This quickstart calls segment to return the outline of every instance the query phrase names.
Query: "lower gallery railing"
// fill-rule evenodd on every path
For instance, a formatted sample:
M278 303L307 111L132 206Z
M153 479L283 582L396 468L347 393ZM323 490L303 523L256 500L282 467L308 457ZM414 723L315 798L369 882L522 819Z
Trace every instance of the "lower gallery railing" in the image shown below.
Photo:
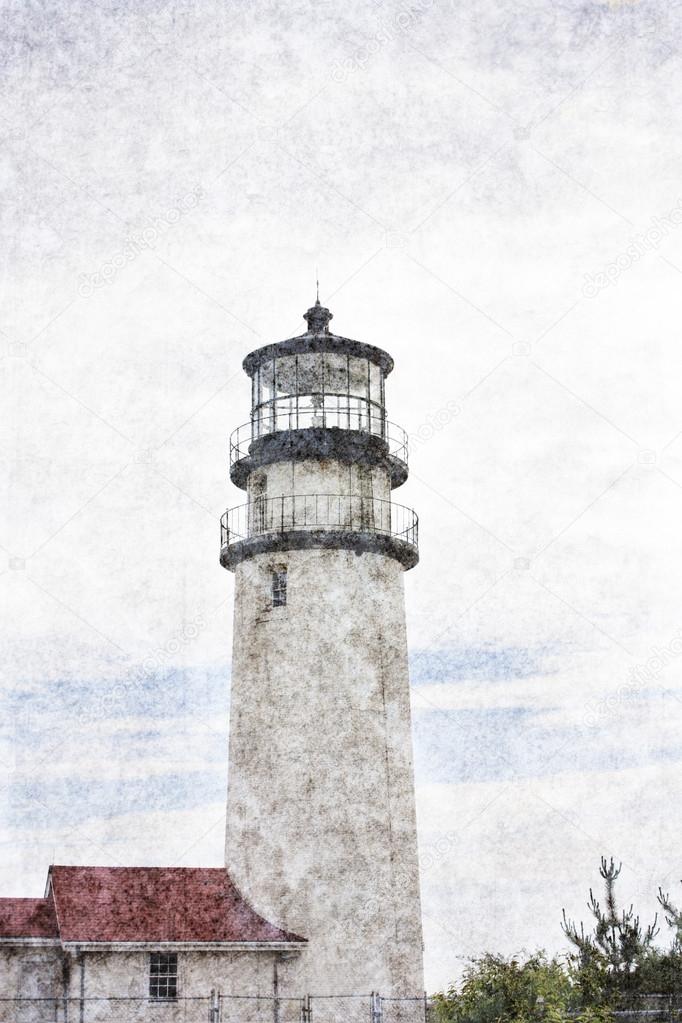
M418 519L414 510L387 500L359 495L337 494L310 494L272 497L256 497L247 503L228 510L221 518L221 547L256 537L299 530L308 531L321 530L376 533L390 536L416 547L418 543Z

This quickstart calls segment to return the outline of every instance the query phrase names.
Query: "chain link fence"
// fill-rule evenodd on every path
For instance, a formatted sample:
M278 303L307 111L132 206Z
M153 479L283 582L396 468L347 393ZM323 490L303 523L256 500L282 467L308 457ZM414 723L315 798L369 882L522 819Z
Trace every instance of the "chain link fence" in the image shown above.
M613 1014L618 1023L659 1023L682 1023L682 998L676 994L657 994L644 993L622 998Z
M438 1023L441 1018L436 1001L426 998L385 998L378 993L341 996L308 995L299 997L223 994L213 991L205 995L164 1000L145 997L0 997L0 1023L145 1023L150 1020L159 1023ZM682 1023L682 999L664 995L644 995L620 1004L612 1013L615 1023ZM577 1011L566 1014L567 1023L583 1014Z
M161 1023L436 1023L432 1004L427 998L384 998L379 994L336 996L308 995L303 998L225 994L213 991L204 996L157 999L146 997L0 997L0 1023L145 1023L152 1020Z

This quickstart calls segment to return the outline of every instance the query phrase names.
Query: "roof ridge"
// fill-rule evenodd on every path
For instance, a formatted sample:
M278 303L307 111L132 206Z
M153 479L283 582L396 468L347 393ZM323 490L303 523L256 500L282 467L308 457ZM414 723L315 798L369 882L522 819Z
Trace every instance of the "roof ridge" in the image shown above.
M209 871L219 873L223 873L227 871L227 867L213 867L197 866L193 867L173 866L120 865L90 864L54 864L48 869L53 870L107 870L116 871L120 870L137 871L165 870L182 871Z

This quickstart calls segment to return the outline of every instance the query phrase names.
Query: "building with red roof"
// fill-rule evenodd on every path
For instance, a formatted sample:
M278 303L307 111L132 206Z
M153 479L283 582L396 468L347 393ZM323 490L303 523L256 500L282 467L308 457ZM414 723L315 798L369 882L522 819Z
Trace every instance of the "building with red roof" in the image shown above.
M76 947L141 946L226 947L230 949L287 950L306 946L304 938L281 929L266 921L244 900L224 868L169 868L56 866L50 866L44 899L0 898L0 942L26 941L59 943L64 948Z
M147 1001L175 1001L180 994L190 997L228 986L271 994L278 961L296 956L307 946L305 938L282 929L267 921L246 902L224 868L176 868L63 866L50 866L44 898L0 898L0 955L3 995L55 1000L68 1006L88 1000L127 997ZM24 1003L0 1002L0 1020L20 1018L16 1008Z

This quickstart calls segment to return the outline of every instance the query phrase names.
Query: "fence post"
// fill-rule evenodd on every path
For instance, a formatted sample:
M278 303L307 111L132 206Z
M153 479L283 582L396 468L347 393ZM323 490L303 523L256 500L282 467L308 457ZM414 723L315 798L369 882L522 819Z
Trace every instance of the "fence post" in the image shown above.
M273 1023L280 1023L280 1009L279 990L278 967L277 958L275 958L273 964Z
M210 1010L209 1015L210 1023L219 1023L220 1017L220 997L216 989L212 989L210 996Z
M68 953L63 953L62 962L62 1005L63 1019L64 1023L68 1023L69 988L70 980L70 967ZM55 999L55 1019L58 1020L59 1016L59 1001Z
M312 1023L313 1016L312 1013L312 997L308 994L301 999L301 1023Z
M79 946L76 950L80 970L79 985L79 1023L84 1023L85 1019L85 957L82 950Z
M378 992L372 992L370 998L370 1015L371 1023L382 1023L383 1015L383 1010L381 997Z

